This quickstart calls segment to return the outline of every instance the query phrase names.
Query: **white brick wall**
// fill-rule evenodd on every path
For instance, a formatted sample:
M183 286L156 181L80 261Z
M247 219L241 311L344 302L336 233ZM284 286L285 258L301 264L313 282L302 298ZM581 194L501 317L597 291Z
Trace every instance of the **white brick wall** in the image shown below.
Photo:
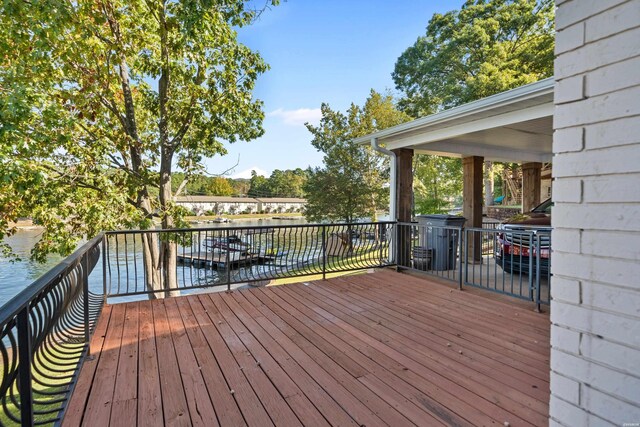
M551 323L551 377L550 426L592 426L640 423L640 0L557 0L556 34L554 141L553 242Z

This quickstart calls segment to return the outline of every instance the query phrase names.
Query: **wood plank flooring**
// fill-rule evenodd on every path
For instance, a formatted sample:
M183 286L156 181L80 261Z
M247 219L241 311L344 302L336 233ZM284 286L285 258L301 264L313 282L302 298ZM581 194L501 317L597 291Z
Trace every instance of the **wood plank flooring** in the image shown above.
M534 306L525 306L485 293L463 291L423 278L388 270L321 281L221 293L202 294L105 306L91 341L92 358L84 364L63 422L64 426L160 426L164 425L227 426L334 426L485 425L536 426L548 424L549 374L549 316L531 311Z

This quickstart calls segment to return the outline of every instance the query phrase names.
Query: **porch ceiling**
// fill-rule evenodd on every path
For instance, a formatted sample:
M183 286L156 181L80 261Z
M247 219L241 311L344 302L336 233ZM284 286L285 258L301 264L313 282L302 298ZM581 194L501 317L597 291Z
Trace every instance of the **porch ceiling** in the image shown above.
M355 143L366 144L375 138L389 149L410 148L416 152L453 157L482 156L488 160L518 162L550 162L552 158L553 108L553 77L450 109L356 139Z

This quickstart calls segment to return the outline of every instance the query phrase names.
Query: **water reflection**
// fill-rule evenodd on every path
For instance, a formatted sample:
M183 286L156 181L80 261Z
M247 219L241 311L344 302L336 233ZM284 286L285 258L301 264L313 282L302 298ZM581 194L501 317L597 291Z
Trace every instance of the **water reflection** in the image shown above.
M26 229L22 230L18 230L14 235L4 239L12 248L19 260L13 260L0 255L0 305L5 303L24 288L50 269L63 259L60 255L51 254L45 263L34 262L29 260L31 251L42 235L42 230L38 229Z

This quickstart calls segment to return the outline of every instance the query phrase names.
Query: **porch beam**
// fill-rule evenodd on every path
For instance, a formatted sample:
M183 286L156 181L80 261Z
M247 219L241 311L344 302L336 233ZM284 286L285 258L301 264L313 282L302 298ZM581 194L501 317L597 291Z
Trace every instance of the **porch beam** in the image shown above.
M464 227L482 227L483 182L483 168L484 158L479 156L472 156L462 158L463 170L463 214L467 221ZM481 261L481 255L480 233L469 233L470 238L467 242L468 246L466 252L469 261Z
M522 166L523 176L522 199L522 212L524 213L529 212L538 205L540 204L541 180L541 173L542 163L534 162L532 163L524 163Z
M413 191L412 187L413 179L412 165L413 155L413 150L404 148L402 149L392 150L396 155L397 169L396 167L397 179L397 206L396 214L398 222L410 222L412 214L412 205Z
M396 219L399 222L410 222L412 218L412 208L413 190L412 186L413 180L413 172L412 168L413 154L413 150L404 148L402 149L393 150L396 156ZM410 266L411 249L411 236L409 227L399 227L397 236L396 261L398 267L406 267Z

